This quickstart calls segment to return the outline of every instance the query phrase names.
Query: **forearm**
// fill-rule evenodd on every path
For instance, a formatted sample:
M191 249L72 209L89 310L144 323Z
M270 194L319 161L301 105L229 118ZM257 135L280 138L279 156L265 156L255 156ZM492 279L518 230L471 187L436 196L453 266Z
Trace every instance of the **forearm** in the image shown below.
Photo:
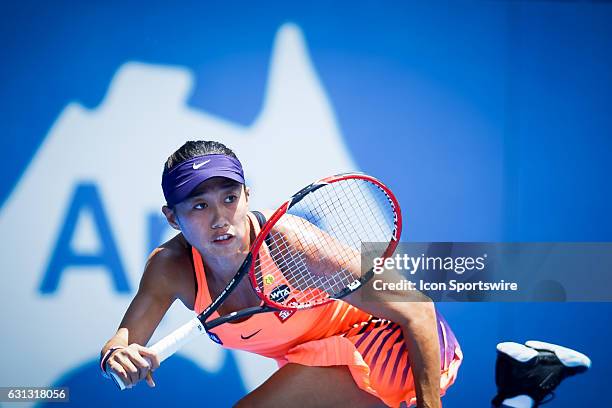
M174 300L174 297L163 297L152 295L141 290L133 300L123 318L115 335L106 342L101 351L102 356L112 347L126 347L134 343L145 346L165 313Z
M350 295L345 299L355 306L375 316L393 321L401 326L408 351L413 375L418 406L422 408L427 407L440 407L440 379L441 375L440 350L435 307L430 298L417 291L411 292L389 290L385 291L376 290L373 285L365 285L361 290ZM401 277L399 273L388 272L384 278L385 282L398 282Z
M409 353L410 362L413 374L418 407L440 407L440 350L435 309L432 302L420 302L413 304L419 313L414 313L402 327L406 345Z

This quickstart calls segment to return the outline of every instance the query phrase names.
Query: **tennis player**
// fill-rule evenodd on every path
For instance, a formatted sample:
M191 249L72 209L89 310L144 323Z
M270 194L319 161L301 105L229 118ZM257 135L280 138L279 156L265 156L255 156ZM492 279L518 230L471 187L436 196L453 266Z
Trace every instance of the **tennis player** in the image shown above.
M215 328L216 340L225 347L250 351L276 360L280 368L268 380L237 403L239 407L275 407L294 405L319 407L340 405L353 407L394 406L416 404L420 407L440 407L440 397L455 380L463 356L453 332L431 302L405 302L405 295L387 291L380 300L364 302L363 298L380 295L371 289L369 296L350 295L343 299L315 308L289 313L263 313ZM125 314L116 333L101 349L101 368L104 374L112 370L131 386L145 379L150 386L155 386L151 373L160 365L156 354L145 346L162 318L174 300L179 299L190 309L200 314L216 298L239 268L270 211L249 212L249 194L241 164L234 153L221 143L209 141L186 142L168 158L163 172L162 186L167 205L161 208L170 226L181 232L153 251L149 257L136 295ZM247 280L243 280L211 318L259 305L260 301Z

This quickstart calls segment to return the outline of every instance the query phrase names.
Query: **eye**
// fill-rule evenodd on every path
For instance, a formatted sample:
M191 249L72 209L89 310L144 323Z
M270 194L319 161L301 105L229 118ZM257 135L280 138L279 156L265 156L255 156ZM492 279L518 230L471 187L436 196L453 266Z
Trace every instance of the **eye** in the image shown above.
M237 196L234 194L230 194L232 195L228 195L225 199L225 203L232 203L236 201L237 200Z
M209 206L205 203L198 203L194 205L193 209L200 210L207 208Z

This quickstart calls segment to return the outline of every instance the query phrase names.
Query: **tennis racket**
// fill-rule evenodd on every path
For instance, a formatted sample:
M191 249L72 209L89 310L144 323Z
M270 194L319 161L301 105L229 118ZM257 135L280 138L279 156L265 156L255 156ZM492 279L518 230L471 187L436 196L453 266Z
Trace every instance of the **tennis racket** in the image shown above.
M374 275L372 269L361 272L361 256L364 250L368 252L368 257L389 258L395 250L401 234L402 222L399 204L392 192L380 181L368 175L357 173L348 173L325 178L315 182L302 189L279 207L264 225L252 244L243 264L221 293L202 313L155 344L151 348L162 362L200 334L207 333L212 340L220 343L220 339L210 330L224 323L265 312L282 312L291 313L297 310L319 306L344 297L358 289ZM263 305L244 309L207 321L211 316L247 274L253 287ZM122 380L112 369L110 374L120 389L126 388ZM368 243L377 243L368 247Z

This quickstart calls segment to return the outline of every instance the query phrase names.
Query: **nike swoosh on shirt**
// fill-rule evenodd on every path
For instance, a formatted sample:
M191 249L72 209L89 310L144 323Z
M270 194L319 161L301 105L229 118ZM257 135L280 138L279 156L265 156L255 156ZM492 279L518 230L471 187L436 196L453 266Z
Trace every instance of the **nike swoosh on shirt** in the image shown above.
M203 166L211 161L210 159L203 162L196 164L194 163L192 166L193 169L196 170Z
M260 332L263 329L260 329L255 332L247 336L243 336L241 333L241 338L244 340L250 339L251 338Z

